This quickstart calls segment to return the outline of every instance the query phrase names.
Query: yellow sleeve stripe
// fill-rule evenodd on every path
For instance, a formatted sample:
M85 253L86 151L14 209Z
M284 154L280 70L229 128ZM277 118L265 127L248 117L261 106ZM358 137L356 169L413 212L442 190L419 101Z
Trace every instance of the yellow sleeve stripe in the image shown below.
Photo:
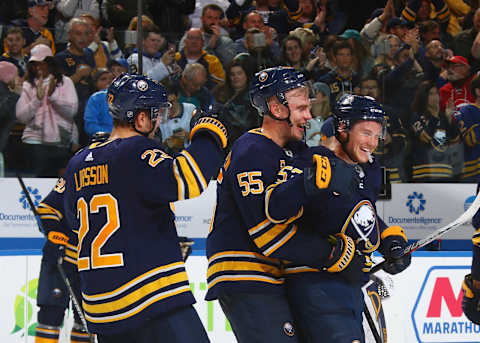
M114 315L97 317L93 317L86 313L85 316L88 321L94 323L105 323L119 321L130 317L135 315L154 303L160 301L165 298L172 297L181 293L190 292L190 286L186 285L174 289L157 294L141 304L130 311L125 312ZM81 305L85 306L84 301Z
M59 219L62 219L63 217L62 213L58 210L50 206L45 203L40 203L38 207L37 208L37 212L39 215L46 214L56 215Z
M275 225L270 229L254 240L255 244L260 248L262 248L263 247L276 238L284 231L287 226L287 224L279 224Z
M57 334L61 331L58 329L49 329L37 327L36 330L36 331L44 333L53 334Z
M78 257L78 253L76 253L73 251L66 249L65 251L65 255L70 257L74 259L77 259Z
M185 199L184 192L185 185L184 185L182 180L180 176L180 173L178 167L176 159L173 164L173 173L175 178L177 182L177 186L178 200L183 200Z
M265 219L265 220L261 222L255 226L249 229L248 231L249 235L253 235L267 227L270 223L268 219Z
M197 177L198 181L199 180L202 191L205 190L208 186L208 182L206 181L204 176L201 170L193 156L187 151L183 150L181 153L186 159L189 163L190 166Z
M253 262L248 262L244 261L240 262L226 261L213 264L214 265L209 266L207 273L207 278L209 278L213 275L219 272L228 271L256 271L260 272L267 273L276 277L280 277L282 275L281 271L278 267L272 266L265 264Z
M51 215L40 215L40 219L45 220L54 220L59 222L60 220L57 216Z
M83 299L90 301L94 301L106 299L117 296L138 284L139 283L149 278L161 273L168 272L177 268L184 268L184 262L176 262L170 264L159 267L151 270L135 278L129 282L114 290L107 292L99 294L89 295L82 293Z
M284 283L284 279L278 279L270 278L263 276L257 276L251 275L253 276L221 276L215 279L208 283L208 288L210 289L220 282L228 282L245 281L264 282L274 284L282 284Z
M386 237L393 236L400 236L406 241L408 241L406 234L405 234L403 229L399 226L391 226L387 228L381 233L381 238L383 241Z
M215 254L211 256L208 260L209 264L218 259L231 257L232 258L244 258L242 257L251 258L256 258L260 260L264 260L273 263L279 263L279 259L270 258L258 253L247 251L224 251Z
M183 181L187 183L188 189L188 195L185 196L186 200L187 199L199 196L201 192L200 191L199 186L193 172L184 156L180 156L176 158L176 162L177 162L183 174Z
M185 271L183 271L178 273L160 278L146 284L140 288L116 300L105 303L93 305L83 302L83 309L91 314L107 313L121 310L129 306L146 297L148 297L158 290L177 283L188 281L187 275Z
M297 225L293 225L291 230L278 242L273 245L264 251L265 256L269 256L277 250L287 242L296 234L297 230Z

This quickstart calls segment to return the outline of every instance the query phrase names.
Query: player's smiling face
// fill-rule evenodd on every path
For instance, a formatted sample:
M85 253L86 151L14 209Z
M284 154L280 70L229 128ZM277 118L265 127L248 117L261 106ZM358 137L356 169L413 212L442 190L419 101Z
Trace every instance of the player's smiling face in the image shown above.
M360 121L355 123L349 133L349 137L348 141L345 145L345 149L349 156L359 163L364 163L368 162L370 156L376 148L382 133L382 126L380 123L373 121Z
M286 98L288 102L290 111L290 120L292 124L290 131L291 139L295 140L299 140L303 139L304 134L305 130L305 126L308 120L312 118L310 111L310 101L308 95L308 91L306 87L300 87L286 92Z

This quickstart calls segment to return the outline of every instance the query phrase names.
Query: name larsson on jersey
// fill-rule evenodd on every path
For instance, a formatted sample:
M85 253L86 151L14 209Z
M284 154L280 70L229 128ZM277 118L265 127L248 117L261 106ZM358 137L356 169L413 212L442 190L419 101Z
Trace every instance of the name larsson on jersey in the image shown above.
M79 171L74 173L74 177L76 189L76 191L80 191L83 187L92 186L104 184L108 184L109 180L108 168L108 164L103 164L84 168L79 170Z

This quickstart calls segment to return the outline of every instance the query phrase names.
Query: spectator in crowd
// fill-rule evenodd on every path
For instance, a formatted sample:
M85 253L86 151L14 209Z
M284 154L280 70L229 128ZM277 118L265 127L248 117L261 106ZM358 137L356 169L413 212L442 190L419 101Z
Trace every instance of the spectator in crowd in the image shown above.
M100 15L99 0L57 0L55 6L57 13L55 24L55 41L58 46L58 50L60 51L66 48L67 42L67 37L66 26L69 20L75 17L79 17L82 15L87 14L94 20L100 20Z
M312 90L313 96L310 100L311 107L310 111L312 118L308 121L309 125L307 125L305 134L306 138L306 142L308 146L317 146L321 144L321 129L326 119L331 115L330 102L330 89L328 85L324 83L320 82L315 82L312 86Z
M90 27L84 19L78 18L72 18L66 26L69 44L66 49L56 54L55 59L65 75L71 78L75 86L79 101L78 108L78 112L75 118L76 124L80 131L80 145L84 145L88 143L88 137L84 131L84 111L86 103L92 92L91 87L91 74L96 67L94 58L92 52L86 48L89 44Z
M473 103L460 107L459 111L456 111L454 117L454 123L457 127L460 133L464 148L464 167L460 177L463 182L469 182L474 183L478 182L480 174L480 100L480 77L476 75L469 86L474 99Z
M447 29L450 18L450 12L449 8L447 4L444 0L432 0L431 2L426 0L408 0L405 7L402 12L402 18L412 24L416 22L420 22L428 20L432 18L436 21L443 26L442 31L447 33ZM430 3L432 3L434 8L432 12L431 8ZM449 32L453 35L458 32Z
M431 20L426 20L428 21L421 22L418 24L421 43L425 48L431 41L436 40L441 40L443 41L441 33L441 28L439 23L435 21Z
M374 61L367 47L364 43L362 38L360 34L357 30L349 29L343 33L338 37L345 39L351 45L353 53L354 59L354 69L360 76L364 77L368 75L373 67Z
M188 28L189 28L190 24L188 16L193 13L194 13L196 0L184 0L180 1L176 0L166 0L162 1L152 0L148 0L148 10L154 23L159 26L160 32L164 33L168 41L177 44Z
M107 69L101 68L97 70L92 79L96 92L91 95L87 102L84 114L85 130L86 134L91 137L98 132L104 132L111 133L113 126L113 119L108 111L107 94L107 89L113 79L113 74Z
M454 54L458 56L462 56L466 58L471 65L474 72L480 70L480 9L477 9L473 17L473 26L460 32L453 37L451 46Z
M184 43L184 49L176 53L175 59L180 68L184 69L187 64L194 63L198 63L203 65L207 71L207 81L206 85L208 89L213 89L216 85L225 83L225 72L220 61L216 56L209 54L203 49L204 43L202 32L200 29L192 28L187 31Z
M447 150L449 145L458 140L455 127L451 122L451 116L446 115L445 111L441 109L438 89L434 83L427 81L423 81L419 86L415 95L412 106L413 114L410 126L413 133L412 148L412 181L417 182L447 182L452 180L453 174L453 168L450 162Z
M137 16L137 11L138 7L137 0L102 0L101 3L101 11L105 20L117 30L117 32L122 33L126 30L135 30L136 28L130 27L132 19ZM142 13L147 13L146 10L147 3L143 1ZM153 21L149 18L150 23L148 24L153 24ZM146 23L145 22L142 15L142 22ZM121 39L122 43L125 40Z
M95 62L97 68L106 68L108 62L113 59L118 59L123 57L123 54L116 41L114 35L114 28L112 27L105 29L100 25L100 21L90 14L84 14L79 17L83 19L90 25L90 43L88 47L92 52L94 56Z
M220 22L222 17L224 16L224 12L222 8L215 4L207 4L202 8L201 25L201 31L203 35L204 43L203 49L209 54L216 56L221 62L223 66L228 65L236 54L234 43L230 37L222 34ZM182 50L184 46L185 34L179 44L179 49Z
M421 65L424 72L424 79L429 80L436 83L440 83L439 78L442 71L444 69L445 61L453 56L451 50L445 49L441 41L437 40L431 40L425 47L425 55L420 57L419 62Z
M309 61L308 58L309 55L305 55L302 48L302 44L300 39L292 35L289 35L283 39L282 46L281 45L282 51L283 65L290 66L294 68L299 71L305 68Z
M368 19L366 23L363 27L360 32L361 36L365 39L367 43L371 46L379 39L386 34L386 28L387 24L391 18L395 17L395 13L394 0L387 0L384 8L378 8L373 11Z
M0 56L0 61L7 61L13 63L18 69L18 73L22 78L26 71L26 67L28 60L28 56L23 52L23 48L25 45L25 40L23 36L23 30L18 27L10 27L8 30L4 41L7 48L5 52Z
M22 89L21 84L19 80L17 67L12 63L5 61L0 61L0 177L4 177L4 165L3 152L6 147L10 131L14 124L15 120L15 107Z
M331 105L335 104L340 97L344 94L354 94L360 82L360 76L353 70L353 50L350 44L345 41L337 41L334 46L333 49L335 69L315 81L326 83L330 88L331 93L330 96L330 103Z
M240 53L235 56L246 56L249 61L249 64L256 67L253 68L254 72L257 72L261 70L281 64L280 58L281 60L280 50L277 55L273 53L274 49L268 48L272 46L268 41L260 30L256 28L249 28L245 34L245 45L247 49L247 53Z
M247 59L241 58L235 58L227 68L227 78L225 84L217 87L214 91L214 95L216 102L221 104L221 112L224 117L224 121L227 125L229 129L229 146L231 147L235 140L248 130L259 127L261 123L260 118L257 111L251 104L248 90L250 82L253 76L253 73Z
M466 58L459 56L454 56L446 60L447 64L447 77L448 83L441 87L439 91L440 97L440 106L443 111L447 110L452 114L455 109L462 105L474 102L474 99L470 90L470 83L474 76L471 73L469 64Z
M78 131L73 118L77 112L78 100L74 85L71 79L63 74L57 65L50 48L40 43L32 49L28 65L26 79L23 84L22 92L16 106L16 116L18 120L26 125L22 137L22 142L28 145L30 152L29 156L32 160L34 177L58 177L61 169L65 167L72 154L72 150L78 143Z
M25 52L29 53L32 43L37 41L50 46L53 53L55 54L55 44L53 36L50 30L45 27L47 23L49 15L49 9L50 1L44 0L28 0L28 14L26 19L18 19L11 21L14 26L22 27L23 35L25 39Z
M274 29L270 27L265 25L260 14L254 11L247 14L244 19L242 26L245 33L242 37L238 38L235 42L235 54L249 52L246 39L246 32L251 29L255 28L259 30L258 33L263 33L265 38L265 43L267 48L269 52L272 56L279 56L281 52L280 51L280 47L277 39L276 38L276 34Z
M158 120L156 125L159 129L155 135L155 139L159 141L167 150L167 153L171 154L178 153L189 145L190 141L189 142L190 123L194 114L195 106L194 104L183 102L179 102L179 95L180 89L179 84L168 79L165 83L165 88L168 95L168 102L172 105L168 108L167 119L164 123Z
M132 17L126 30L121 32L125 33L124 34L122 40L124 43L123 48L124 56L129 57L132 53L136 52L137 36L137 30L138 16ZM159 32L158 28L153 22L151 18L146 15L142 15L142 27L143 31L148 30L152 27L156 27L156 30Z
M112 74L114 79L123 73L128 73L129 71L127 59L121 58L117 60L110 60L107 64L107 68Z
M172 49L166 51L167 45L166 39L155 25L151 25L146 27L143 33L143 54L142 58L143 68L143 74L159 81L172 74L179 72L178 67L174 62L175 60L175 51ZM127 58L129 68L132 73L138 73L138 53L135 52Z
M392 34L382 36L373 47L375 60L373 69L375 74L380 78L384 77L386 73L390 72L395 66L394 59L395 53L398 51L402 44L402 41L397 36Z
M199 63L193 63L186 66L182 73L182 76L179 82L180 86L179 98L179 102L190 103L203 110L206 112L213 103L213 96L209 89L205 86L207 79L207 72L204 66Z
M386 29L387 34L391 34L395 35L403 41L404 37L408 30L408 24L404 19L396 17L394 17L389 20L387 24Z
M302 52L308 59L314 49L317 39L315 34L311 29L305 28L299 27L301 28L297 28L289 33L289 36L293 36L299 38L301 42Z
M412 47L403 43L394 56L394 68L386 74L383 80L385 84L384 103L396 109L403 122L410 123L411 108L410 105L420 83L423 79L423 70L417 61L415 48L419 45Z
M409 175L405 166L405 161L408 147L406 130L401 120L400 116L396 113L395 109L387 105L383 105L386 115L386 132L384 140L377 148L374 153L381 166L385 166L388 173L388 182L394 183L407 182ZM360 86L360 95L369 96L375 99L380 103L382 102L381 95L381 90L377 79L372 74L362 79Z

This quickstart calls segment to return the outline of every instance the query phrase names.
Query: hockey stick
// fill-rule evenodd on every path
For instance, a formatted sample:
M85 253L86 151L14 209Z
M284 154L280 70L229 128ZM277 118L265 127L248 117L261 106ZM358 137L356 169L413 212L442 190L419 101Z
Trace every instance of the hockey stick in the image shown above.
M72 289L69 281L65 273L61 264L63 259L61 257L57 264L60 274L69 292L76 311L80 318L85 331L89 335L89 340L93 343L95 342L93 335L89 333L85 317ZM19 182L29 204L30 208L34 215L36 219L38 227L41 233L45 235L41 222L40 218L32 200L29 192L21 176L17 173L17 178Z
M16 175L22 189L23 193L24 193L31 210L33 213L39 229L41 233L45 235L45 234L40 218L32 200L30 196L30 194L21 176L17 173Z
M366 304L364 304L364 309L363 311L366 319L368 323L375 340L376 343L382 343L382 341L380 337L376 327L369 310Z
M60 274L70 294L71 299L76 311L79 316L85 331L87 334L91 343L95 343L95 339L93 335L89 332L85 316L79 302L74 293L73 288L72 288L69 280L65 273L62 263L63 263L63 259L64 258L60 257L57 264L57 267Z
M404 249L404 254L410 254L418 249L423 247L427 245L435 240L439 238L448 232L472 219L475 214L480 208L480 192L478 192L474 201L470 206L462 215L452 222L444 226L433 232L425 238L421 239L416 242L409 245ZM374 273L381 269L386 262L385 260L380 263L376 265L371 269L370 273Z

